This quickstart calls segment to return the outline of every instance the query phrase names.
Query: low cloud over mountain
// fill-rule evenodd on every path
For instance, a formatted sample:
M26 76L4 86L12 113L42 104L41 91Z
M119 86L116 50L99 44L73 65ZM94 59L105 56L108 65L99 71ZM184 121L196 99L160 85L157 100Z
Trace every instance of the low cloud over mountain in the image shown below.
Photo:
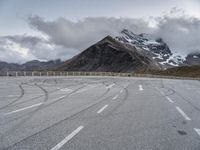
M47 38L38 37L27 35L22 35L8 36L0 37L0 50L2 54L0 57L0 59L6 61L21 62L32 59L46 60L59 58L66 59L76 54L80 51L88 47L92 44L104 37L108 35L112 35L116 36L124 29L128 29L133 32L137 34L142 33L150 33L157 37L162 37L169 46L172 51L176 51L183 54L187 54L193 52L200 51L200 19L189 16L182 10L177 9L173 8L171 12L164 15L160 17L140 18L135 19L125 18L108 18L104 17L92 18L87 18L75 22L69 20L65 18L59 18L53 21L49 21L39 16L30 16L27 21L31 28L45 35ZM12 50L14 53L10 54Z

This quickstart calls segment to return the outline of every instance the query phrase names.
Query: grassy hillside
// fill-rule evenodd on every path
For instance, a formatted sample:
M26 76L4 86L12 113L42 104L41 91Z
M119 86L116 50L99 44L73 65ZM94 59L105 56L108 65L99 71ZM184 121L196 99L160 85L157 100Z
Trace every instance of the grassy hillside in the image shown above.
M154 70L142 71L138 73L150 74L161 75L173 76L188 77L200 77L200 67L199 65L197 66L187 66L172 68L162 71Z

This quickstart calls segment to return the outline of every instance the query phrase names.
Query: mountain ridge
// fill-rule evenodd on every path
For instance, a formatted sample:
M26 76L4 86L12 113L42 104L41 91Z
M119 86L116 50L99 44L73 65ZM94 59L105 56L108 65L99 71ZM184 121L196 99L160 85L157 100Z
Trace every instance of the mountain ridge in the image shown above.
M140 70L146 70L150 69L163 70L170 68L184 66L200 65L200 52L191 53L184 57L172 52L168 45L163 39L159 37L157 38L150 34L143 33L141 34L136 34L124 28L118 35L114 37L109 35L89 47L77 55L63 62L58 59L58 60L43 62L36 60L30 61L20 65L21 64L2 62L0 60L0 71L19 71L46 70L85 71L99 71L106 72L104 71L125 72L134 72Z
M55 68L63 62L59 59L56 60L44 61L35 60L29 61L25 63L21 64L13 63L9 63L2 61L0 61L0 70L1 72L14 71L36 71L47 70Z
M88 48L82 52L71 59L66 61L66 62L59 67L58 66L57 70L74 71L101 71L122 72L132 72L141 69L150 69L148 68L160 69L160 67L157 63L157 62L146 56L135 47L130 45L126 45L118 41L117 40L110 36L106 36L106 37Z
M118 36L114 37L118 40L123 43L129 44L131 45L135 45L139 47L144 50L146 54L151 56L154 59L160 63L165 69L173 67L192 65L196 65L200 64L200 52L195 53L191 53L186 56L186 57L179 54L171 51L171 50L165 41L160 37L154 37L153 35L144 33L138 35L126 29L123 29ZM194 57L195 58L190 57L192 54Z

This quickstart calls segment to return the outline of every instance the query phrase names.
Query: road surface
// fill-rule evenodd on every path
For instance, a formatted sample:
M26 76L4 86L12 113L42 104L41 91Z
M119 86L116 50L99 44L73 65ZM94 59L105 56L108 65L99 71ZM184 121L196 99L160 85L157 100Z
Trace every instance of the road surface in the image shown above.
M19 150L176 150L200 150L200 81L177 80L123 77L16 77L0 77L0 149Z

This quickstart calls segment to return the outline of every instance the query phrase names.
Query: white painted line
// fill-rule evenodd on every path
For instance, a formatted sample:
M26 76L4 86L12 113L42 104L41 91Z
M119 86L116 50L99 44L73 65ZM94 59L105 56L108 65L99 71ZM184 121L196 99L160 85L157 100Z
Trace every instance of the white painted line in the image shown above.
M21 96L19 95L7 95L3 96L0 96L1 97L12 97Z
M8 115L22 111L24 111L24 110L36 107L42 105L44 103L39 103L26 107L22 108L11 112L6 113L3 115Z
M74 93L79 93L84 92L88 90L87 88L82 88L84 89L81 89Z
M99 111L97 111L98 114L104 111L108 106L109 105L107 105L103 106Z
M89 89L84 88L82 89L81 89L71 94L72 95L73 95L87 91Z
M70 140L84 128L84 126L79 126L79 127L66 137L59 143L54 147L50 149L52 150L58 150L65 144Z
M139 90L142 91L144 90L142 86L143 85L139 85Z
M112 88L115 84L114 83L106 87L108 89Z
M64 88L59 90L62 90L60 91L68 92L72 92L73 90L72 89Z
M122 91L124 90L120 90L120 93L124 92Z
M174 103L174 101L170 99L170 98L166 96L166 98L170 103Z
M116 96L112 98L114 100L118 98L118 95L116 95Z
M53 102L57 101L66 97L67 95L63 96L62 96L51 101L53 101Z
M176 107L176 108L181 115L187 120L190 121L191 119L184 113L182 109L177 106Z
M199 136L200 136L200 129L196 128L193 129L196 131Z

